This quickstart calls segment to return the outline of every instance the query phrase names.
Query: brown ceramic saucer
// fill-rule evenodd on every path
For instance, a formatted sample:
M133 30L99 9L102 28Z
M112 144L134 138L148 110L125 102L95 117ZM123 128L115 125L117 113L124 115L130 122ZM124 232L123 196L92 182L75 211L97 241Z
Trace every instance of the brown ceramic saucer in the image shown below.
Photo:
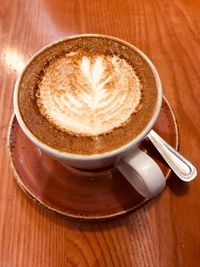
M95 220L112 218L129 212L137 208L146 202L144 198L138 194L120 173L113 167L102 170L89 171L83 171L70 167L66 168L40 151L23 133L14 115L10 125L8 136L8 145L11 163L12 168L17 182L20 186L30 197L38 202L45 207L56 212L67 216L73 218L91 220ZM154 128L169 144L176 148L178 147L178 133L177 126L173 112L167 100L164 98L162 108L158 119ZM170 175L170 170L148 139L142 143L141 148L147 152L160 166L166 178Z

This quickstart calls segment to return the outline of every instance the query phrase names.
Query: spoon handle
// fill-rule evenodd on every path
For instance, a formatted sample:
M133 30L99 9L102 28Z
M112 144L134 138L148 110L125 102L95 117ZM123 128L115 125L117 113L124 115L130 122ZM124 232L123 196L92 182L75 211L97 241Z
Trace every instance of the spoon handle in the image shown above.
M171 168L180 179L184 181L188 182L194 179L197 175L197 171L195 167L179 153L167 143L153 130L151 130L148 135L148 137L150 140L154 145Z

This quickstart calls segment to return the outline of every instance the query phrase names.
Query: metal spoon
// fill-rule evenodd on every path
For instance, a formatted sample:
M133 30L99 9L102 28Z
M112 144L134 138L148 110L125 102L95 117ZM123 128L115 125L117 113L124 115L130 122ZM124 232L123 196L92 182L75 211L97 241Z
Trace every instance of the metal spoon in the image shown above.
M153 130L151 130L148 135L149 140L153 143L156 148L168 164L170 167L180 179L186 182L188 182L194 179L197 175L197 171L195 167L179 153L167 143Z

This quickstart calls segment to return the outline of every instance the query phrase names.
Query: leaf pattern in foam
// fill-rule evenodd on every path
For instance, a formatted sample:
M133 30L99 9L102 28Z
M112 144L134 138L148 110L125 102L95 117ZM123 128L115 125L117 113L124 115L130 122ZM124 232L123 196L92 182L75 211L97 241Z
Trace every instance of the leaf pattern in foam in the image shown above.
M140 82L132 67L124 60L116 56L95 55L89 56L73 54L72 56L68 56L61 58L50 64L46 70L42 81L39 86L39 96L37 102L41 113L52 123L61 130L88 136L93 136L108 132L114 128L122 125L128 120L136 108L140 100L141 92Z

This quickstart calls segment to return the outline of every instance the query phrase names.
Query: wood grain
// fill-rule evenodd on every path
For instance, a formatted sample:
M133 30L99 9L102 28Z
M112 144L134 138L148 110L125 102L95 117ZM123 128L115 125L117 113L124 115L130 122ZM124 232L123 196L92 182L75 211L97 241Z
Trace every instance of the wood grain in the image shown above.
M187 0L155 0L149 1L141 0L105 1L82 0L66 1L62 0L40 1L1 0L0 17L0 35L1 39L0 54L1 59L0 86L0 256L0 267L18 267L35 266L40 267L69 266L114 267L122 266L183 267L198 266L200 261L200 183L199 178L189 184L180 183L175 176L171 177L167 187L163 194L129 216L110 222L92 224L70 221L41 208L25 196L17 186L10 169L6 149L6 138L8 124L13 110L12 101L13 87L17 76L26 60L41 47L50 42L65 36L78 33L100 33L109 34L129 41L144 51L154 62L160 74L162 80L164 93L174 109L179 124L180 136L180 151L187 157L199 168L200 136L200 122L199 118L200 106L200 75L199 70L200 56L199 52L200 36L199 18L200 10L200 2L196 0L191 1Z

